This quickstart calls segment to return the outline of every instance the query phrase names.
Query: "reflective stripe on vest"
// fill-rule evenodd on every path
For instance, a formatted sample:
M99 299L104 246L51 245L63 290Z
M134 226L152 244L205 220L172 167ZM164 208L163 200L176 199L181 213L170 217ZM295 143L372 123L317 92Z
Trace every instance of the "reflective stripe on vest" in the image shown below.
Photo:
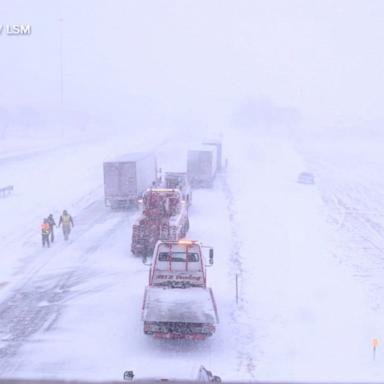
M69 224L70 220L70 215L62 215L62 222L65 224Z

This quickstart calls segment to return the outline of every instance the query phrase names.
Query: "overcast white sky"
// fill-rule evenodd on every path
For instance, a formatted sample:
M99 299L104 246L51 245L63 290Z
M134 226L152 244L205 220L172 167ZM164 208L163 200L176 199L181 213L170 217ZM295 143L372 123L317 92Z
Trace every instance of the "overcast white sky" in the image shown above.
M32 24L33 31L30 37L0 36L0 103L5 109L20 105L57 106L60 99L60 14L63 19L64 102L66 106L109 115L124 116L131 110L136 112L141 110L175 119L181 117L216 123L224 122L236 107L248 98L267 98L280 105L299 107L306 123L329 124L342 121L353 124L357 121L381 118L384 95L384 2L380 0L283 0L279 1L157 0L150 1L108 0L2 0L0 4L0 24Z

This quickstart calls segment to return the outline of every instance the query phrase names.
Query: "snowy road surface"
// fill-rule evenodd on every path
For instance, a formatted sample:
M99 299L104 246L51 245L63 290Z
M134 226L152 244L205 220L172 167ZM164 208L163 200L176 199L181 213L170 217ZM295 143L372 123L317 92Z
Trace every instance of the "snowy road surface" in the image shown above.
M138 212L112 212L103 206L101 163L108 156L131 150L141 143L85 143L56 148L52 152L43 145L39 155L8 149L0 157L8 159L0 163L1 181L15 184L15 194L0 201L0 212L3 218L0 229L2 255L0 275L0 377L44 377L121 380L124 371L133 370L137 378L154 377L195 378L201 363L224 380L325 380L382 381L384 377L383 355L377 350L376 361L372 359L371 338L384 340L383 253L384 218L381 213L384 200L380 183L373 176L369 185L362 165L346 174L346 166L335 149L331 162L328 146L314 148L306 142L299 147L288 141L273 139L250 139L228 134L223 144L229 161L227 173L218 177L212 189L194 191L189 237L215 247L215 265L208 269L208 284L213 290L218 307L220 323L214 336L202 342L153 340L142 332L141 306L148 275L147 267L129 253L131 226ZM42 218L52 211L56 217L64 207L74 215L75 226L69 242L65 244L59 231L54 245L49 249L41 249L38 226ZM296 184L297 174L309 167L321 180L314 186ZM375 161L365 164L371 175L382 167L379 155ZM168 168L172 151L159 152ZM237 274L239 284L239 301L236 305L235 284Z

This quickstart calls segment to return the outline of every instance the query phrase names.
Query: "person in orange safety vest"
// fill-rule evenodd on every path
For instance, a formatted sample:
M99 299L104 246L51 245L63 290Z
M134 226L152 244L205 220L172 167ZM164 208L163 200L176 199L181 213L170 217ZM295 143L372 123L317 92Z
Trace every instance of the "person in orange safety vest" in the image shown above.
M44 219L42 224L41 225L42 244L43 247L48 246L46 247L50 247L49 234L50 236L50 227L47 219Z

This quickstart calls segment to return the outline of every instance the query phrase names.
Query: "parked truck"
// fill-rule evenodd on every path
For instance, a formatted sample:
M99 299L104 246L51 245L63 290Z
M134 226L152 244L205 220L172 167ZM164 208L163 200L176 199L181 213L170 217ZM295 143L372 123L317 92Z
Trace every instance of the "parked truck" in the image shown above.
M216 149L217 158L216 163L216 168L217 172L223 171L222 170L223 166L223 162L222 157L223 157L222 152L222 141L219 139L212 139L204 141L203 145L214 146Z
M189 183L193 187L211 187L215 178L217 170L217 148L214 146L202 145L197 148L192 149L188 150L187 157L187 174Z
M189 223L188 212L186 204L179 189L157 188L152 188L145 191L142 201L143 207L142 213L133 225L131 250L133 254L147 257L152 255L155 245L158 240L178 240L185 236L189 228Z
M183 200L184 200L189 208L192 202L192 190L189 184L186 172L165 172L164 177L163 183L165 188L169 188L178 189L181 191Z
M145 190L153 184L157 182L157 170L156 159L154 155L150 153L132 153L111 161L107 161L103 163L104 177L104 187L105 205L114 208L125 208L135 206Z
M203 248L209 248L209 265L213 265L213 249L209 247L203 247L198 241L180 240L178 241L158 241L155 247L149 275L149 283L145 290L142 308L142 319L144 323L144 333L158 338L177 339L204 339L214 333L219 320L217 309L212 289L207 287L206 262Z

